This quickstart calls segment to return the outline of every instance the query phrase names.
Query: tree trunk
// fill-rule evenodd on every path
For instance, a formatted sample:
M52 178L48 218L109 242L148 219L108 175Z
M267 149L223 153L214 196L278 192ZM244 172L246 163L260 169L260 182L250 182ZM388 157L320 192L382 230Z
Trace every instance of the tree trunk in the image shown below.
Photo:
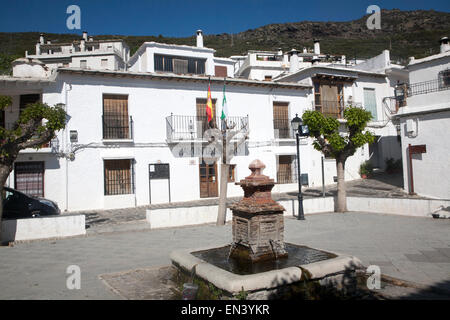
M4 165L0 165L0 245L2 245L2 227L3 207L3 193L4 195L3 188L11 171L10 166Z
M336 159L337 179L337 201L335 211L338 212L346 212L347 210L346 194L345 175L345 163L346 159L342 159L338 158Z
M228 180L229 168L229 164L222 163L220 173L220 183L219 204L217 221L216 225L224 225L226 221L226 208L227 190Z

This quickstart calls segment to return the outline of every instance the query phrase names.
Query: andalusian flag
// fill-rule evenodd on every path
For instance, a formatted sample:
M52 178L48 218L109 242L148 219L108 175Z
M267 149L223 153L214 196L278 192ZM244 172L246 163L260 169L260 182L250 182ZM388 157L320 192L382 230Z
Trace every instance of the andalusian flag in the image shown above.
M208 118L208 122L209 122L213 119L214 115L213 114L212 101L211 96L210 83L208 83L207 104L206 102L206 113Z
M225 94L225 84L224 82L223 95L222 108L221 119L224 120L226 119L228 115L228 111L227 102Z

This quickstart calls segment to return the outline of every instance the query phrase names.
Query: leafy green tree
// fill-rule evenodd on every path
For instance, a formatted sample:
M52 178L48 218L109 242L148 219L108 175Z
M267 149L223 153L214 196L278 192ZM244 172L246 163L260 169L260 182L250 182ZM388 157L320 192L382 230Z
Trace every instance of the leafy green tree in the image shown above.
M51 107L46 104L38 102L38 103L29 104L22 110L18 119L9 130L0 126L0 191L2 203L3 203L3 188L9 175L13 168L13 164L21 150L28 148L34 148L39 149L45 144L50 142L54 137L56 132L64 128L66 123L66 113L62 107L58 106ZM12 104L12 99L8 96L0 96L0 112ZM0 204L0 220L1 222L4 207ZM0 240L1 238L1 227L0 229Z
M306 111L303 115L303 121L309 128L310 132L310 136L315 138L313 145L316 150L320 151L327 157L331 157L336 159L337 178L337 201L336 212L347 212L345 180L345 164L348 157L354 155L357 149L368 143L372 143L375 139L374 135L365 129L372 117L371 113L361 108L350 106L344 110L344 121L340 121L331 117L326 117L321 113L317 111Z

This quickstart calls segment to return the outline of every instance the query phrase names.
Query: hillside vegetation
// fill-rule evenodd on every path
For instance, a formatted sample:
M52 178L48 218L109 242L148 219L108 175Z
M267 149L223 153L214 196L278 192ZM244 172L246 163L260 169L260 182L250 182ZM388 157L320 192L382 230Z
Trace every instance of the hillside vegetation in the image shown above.
M403 11L395 9L381 11L381 30L369 30L366 25L368 15L356 20L345 22L318 22L306 21L291 23L272 24L234 34L224 34L204 35L204 46L216 49L216 56L228 57L232 55L243 55L250 49L263 50L275 50L280 48L285 52L294 48L301 50L305 47L313 47L313 39L317 38L321 40L321 52L336 55L346 55L347 59L360 58L367 58L378 54L385 49L391 50L391 59L400 63L405 63L410 55L418 58L439 52L438 40L444 36L450 36L450 13L430 10ZM35 50L35 45L39 38L39 32L22 32L18 33L0 33L0 73L9 73L11 61L24 55L26 50L33 55ZM106 39L117 38L124 39L130 47L132 55L144 41L152 41L176 44L195 45L195 36L180 38L165 37L161 35L154 36L93 35L97 39ZM46 33L45 38L53 43L62 42L69 42L80 38L80 34L56 34Z

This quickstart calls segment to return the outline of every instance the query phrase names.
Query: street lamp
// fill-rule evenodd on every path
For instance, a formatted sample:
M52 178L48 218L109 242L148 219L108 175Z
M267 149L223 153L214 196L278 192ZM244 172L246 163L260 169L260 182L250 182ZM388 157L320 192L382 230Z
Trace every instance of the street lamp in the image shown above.
M303 201L301 181L300 158L300 151L299 144L300 136L309 136L309 131L308 126L304 125L302 119L298 117L297 113L295 117L291 122L292 127L296 134L297 157L297 167L299 191L298 192L298 220L305 220L303 206Z

